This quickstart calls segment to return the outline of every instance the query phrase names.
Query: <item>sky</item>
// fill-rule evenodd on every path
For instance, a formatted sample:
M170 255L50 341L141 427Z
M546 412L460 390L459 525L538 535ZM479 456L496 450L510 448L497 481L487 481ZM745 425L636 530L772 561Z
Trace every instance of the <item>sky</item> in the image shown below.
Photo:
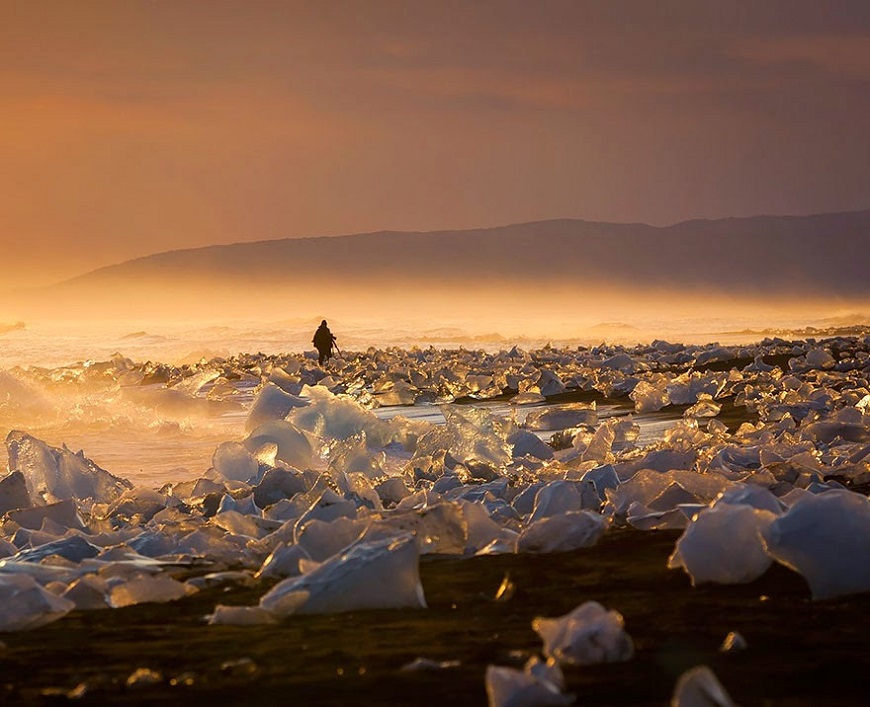
M488 1L94 0L0 0L0 251L3 263L2 288L46 284L130 258L173 249L242 241L376 231L469 228L564 217L664 225L692 218L811 213L870 208L870 6L866 0Z

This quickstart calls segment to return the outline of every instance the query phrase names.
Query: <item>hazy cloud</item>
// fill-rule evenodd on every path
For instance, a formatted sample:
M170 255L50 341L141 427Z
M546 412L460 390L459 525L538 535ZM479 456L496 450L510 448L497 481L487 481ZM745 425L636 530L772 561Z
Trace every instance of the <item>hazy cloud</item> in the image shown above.
M0 246L17 265L6 277L51 279L156 250L239 240L377 230L463 227L560 217L667 223L693 217L825 211L870 207L870 151L865 135L870 109L870 4L856 0L612 2L546 1L345 2L225 1L53 1L4 4L0 11Z

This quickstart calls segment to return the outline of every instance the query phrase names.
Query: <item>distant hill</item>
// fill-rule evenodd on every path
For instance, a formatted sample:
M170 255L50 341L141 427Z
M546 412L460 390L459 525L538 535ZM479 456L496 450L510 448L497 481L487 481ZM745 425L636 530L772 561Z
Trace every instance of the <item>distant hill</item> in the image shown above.
M99 269L55 286L67 290L89 285L143 281L179 281L194 278L263 283L330 280L347 281L429 280L438 282L511 281L538 281L628 284L656 287L711 287L727 291L738 287L760 292L778 291L799 292L804 289L845 294L870 294L870 211L803 216L732 218L717 220L693 220L666 227L567 220L552 220L484 229L428 232L379 232L345 236L262 241L165 252Z

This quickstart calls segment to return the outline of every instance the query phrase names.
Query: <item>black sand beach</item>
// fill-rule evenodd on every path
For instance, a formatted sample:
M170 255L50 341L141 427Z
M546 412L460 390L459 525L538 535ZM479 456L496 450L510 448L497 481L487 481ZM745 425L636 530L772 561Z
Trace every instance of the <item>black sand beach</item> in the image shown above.
M207 626L203 618L217 604L256 604L263 587L208 590L171 604L152 604L108 611L76 612L42 629L4 636L0 678L4 704L252 704L358 705L485 704L484 675L487 664L518 666L543 646L530 624L536 616L556 617L591 599L622 613L637 650L633 661L619 664L565 668L567 687L583 705L662 705L668 702L679 674L696 665L709 665L738 705L852 705L864 703L870 658L867 624L870 594L813 603L803 578L776 564L760 579L748 585L691 587L687 574L665 568L679 531L614 530L592 548L550 555L509 555L463 559L425 557L420 564L428 610L367 611L327 616L295 616L272 626L243 627ZM730 630L740 632L749 646L742 652L724 654L718 648ZM419 657L451 665L439 670L402 670ZM495 595L506 574L517 587L510 601L495 601ZM126 683L140 667L154 672L134 686Z

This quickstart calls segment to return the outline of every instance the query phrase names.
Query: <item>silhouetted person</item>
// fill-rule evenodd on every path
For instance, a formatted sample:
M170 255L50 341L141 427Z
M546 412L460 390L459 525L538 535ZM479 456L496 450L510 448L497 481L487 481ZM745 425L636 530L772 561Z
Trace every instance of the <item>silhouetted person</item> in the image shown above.
M315 333L312 341L319 354L318 363L322 366L332 355L333 343L337 340L328 328L326 320L323 320Z

